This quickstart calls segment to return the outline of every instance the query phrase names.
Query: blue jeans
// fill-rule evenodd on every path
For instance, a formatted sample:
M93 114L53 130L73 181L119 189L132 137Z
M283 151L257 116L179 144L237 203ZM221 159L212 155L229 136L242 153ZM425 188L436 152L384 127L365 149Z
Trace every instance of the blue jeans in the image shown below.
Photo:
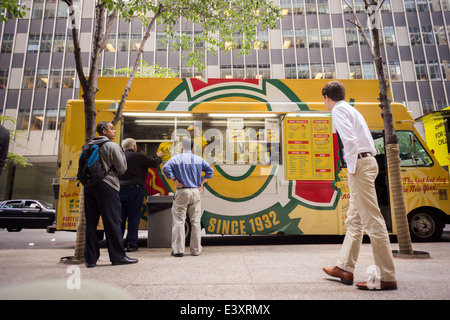
M127 219L128 221L128 229L126 240L127 245L130 247L137 247L138 235L138 230L140 222L141 211L143 203L144 193L143 187L137 186L130 186L126 187L121 187L119 194L121 203L122 211L122 225L121 227L122 235L124 235Z

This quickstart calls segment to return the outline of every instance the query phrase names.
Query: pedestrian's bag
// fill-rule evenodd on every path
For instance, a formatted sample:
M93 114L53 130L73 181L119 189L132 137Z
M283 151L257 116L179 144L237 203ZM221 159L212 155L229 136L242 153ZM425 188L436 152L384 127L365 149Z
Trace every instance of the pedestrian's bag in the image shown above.
M88 143L83 146L82 151L79 158L79 164L77 177L83 186L88 187L93 186L100 182L105 178L108 173L103 167L100 154L100 148L104 143L109 141L104 141L98 144L90 144Z

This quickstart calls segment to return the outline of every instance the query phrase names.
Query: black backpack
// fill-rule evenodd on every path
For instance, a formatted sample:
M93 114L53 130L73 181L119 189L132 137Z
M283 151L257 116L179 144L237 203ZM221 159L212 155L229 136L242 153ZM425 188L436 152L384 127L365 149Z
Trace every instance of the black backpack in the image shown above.
M83 186L88 187L93 186L100 182L107 176L108 172L103 168L100 153L100 147L109 140L102 142L98 144L90 144L88 143L83 146L82 151L79 158L79 164L77 178L81 182Z

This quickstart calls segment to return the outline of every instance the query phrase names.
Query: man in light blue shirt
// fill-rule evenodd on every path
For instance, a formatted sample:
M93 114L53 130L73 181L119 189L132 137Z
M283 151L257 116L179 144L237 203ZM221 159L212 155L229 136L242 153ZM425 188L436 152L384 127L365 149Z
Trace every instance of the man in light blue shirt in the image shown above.
M185 138L182 143L182 153L171 158L164 166L163 171L167 178L175 181L177 189L173 200L172 211L172 255L178 257L182 257L185 249L185 230L184 226L187 212L190 220L192 229L191 231L190 248L191 253L196 256L199 255L202 249L201 244L201 203L200 192L205 182L212 177L214 170L204 159L192 153L193 145L193 141ZM202 179L202 172L206 173Z

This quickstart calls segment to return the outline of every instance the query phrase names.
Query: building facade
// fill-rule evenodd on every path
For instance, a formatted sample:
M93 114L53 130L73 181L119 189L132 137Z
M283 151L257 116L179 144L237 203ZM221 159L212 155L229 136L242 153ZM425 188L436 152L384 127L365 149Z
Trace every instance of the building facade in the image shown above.
M162 26L155 27L144 49L143 59L150 65L154 64L169 68L180 77L225 78L370 79L376 78L375 67L362 37L355 26L345 20L353 16L344 0L274 0L282 9L282 17L274 30L259 30L258 34L263 46L246 57L238 57L236 49L226 52L221 50L215 55L207 54L205 58L206 69L200 71L186 65L182 58L183 52L171 50L170 43L163 41L164 35ZM51 168L57 161L60 128L65 116L66 100L78 97L78 83L75 66L71 33L67 26L68 8L64 2L56 0L22 0L29 9L24 19L10 19L5 23L0 24L0 114L17 119L16 128L23 131L23 137L17 139L12 151L28 157L34 169L17 169L18 173L34 170L38 182L40 168ZM391 81L391 92L393 101L404 103L415 118L450 105L450 0L385 0L382 7L380 24L386 73ZM144 30L136 17L131 23L115 20L107 48L100 58L99 75L111 75L111 70L131 66L134 62ZM84 65L88 67L94 23L94 1L78 0L76 4L81 10L81 35L80 40ZM356 9L364 27L366 19L364 0L347 0ZM178 32L194 35L200 27L181 21ZM25 172L23 180L30 175ZM205 50L202 46L194 50Z

